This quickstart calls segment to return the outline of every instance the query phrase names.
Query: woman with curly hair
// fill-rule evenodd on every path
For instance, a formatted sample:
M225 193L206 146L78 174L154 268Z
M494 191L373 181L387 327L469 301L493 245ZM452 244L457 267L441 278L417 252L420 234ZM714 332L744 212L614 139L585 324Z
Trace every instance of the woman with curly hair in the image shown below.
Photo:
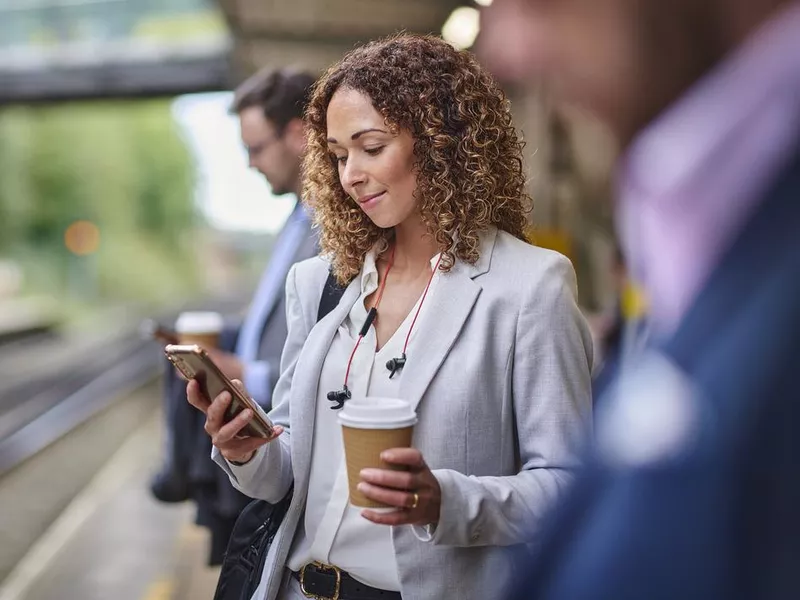
M574 272L562 255L530 245L523 239L529 200L524 190L521 143L511 123L508 100L474 58L434 37L402 35L364 45L348 54L318 81L307 112L308 150L304 165L306 198L310 198L321 234L322 256L296 265L287 279L288 336L271 419L279 426L271 441L237 436L249 417L246 412L224 425L223 416L230 399L224 393L207 408L207 428L215 444L214 456L241 492L276 503L294 486L292 502L267 558L260 585L253 598L428 599L498 598L511 573L508 547L525 543L571 479L581 444L590 426L590 336L576 305ZM412 446L385 451L380 458L400 470L363 469L357 490L367 498L396 508L388 512L350 506L341 429L335 409L344 402L379 402L385 397L405 399L417 413ZM330 273L345 290L337 306L317 323L318 307ZM195 384L189 384L189 400L202 407Z

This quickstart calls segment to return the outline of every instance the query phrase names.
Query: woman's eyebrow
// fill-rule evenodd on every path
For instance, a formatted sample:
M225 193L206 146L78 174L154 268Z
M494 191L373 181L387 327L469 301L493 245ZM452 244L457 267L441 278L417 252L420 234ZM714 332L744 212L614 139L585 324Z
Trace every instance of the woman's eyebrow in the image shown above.
M372 132L376 132L380 133L387 134L388 132L384 130L376 128L370 128L362 130L355 133L351 136L351 140L355 141L364 134ZM338 142L335 138L329 137L326 141L331 144L338 144Z

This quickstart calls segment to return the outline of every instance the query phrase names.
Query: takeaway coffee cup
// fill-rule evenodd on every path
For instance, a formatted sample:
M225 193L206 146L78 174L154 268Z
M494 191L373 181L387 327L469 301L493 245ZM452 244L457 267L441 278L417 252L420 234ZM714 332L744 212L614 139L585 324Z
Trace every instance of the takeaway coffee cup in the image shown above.
M179 340L180 344L196 344L204 348L216 348L219 342L219 338L224 325L222 316L216 312L184 312L180 314L175 324L175 330Z
M354 506L372 508L386 508L387 505L368 499L356 489L360 479L360 471L365 468L399 469L379 459L381 452L390 448L411 447L413 428L418 418L408 402L400 399L369 397L359 401L353 400L346 402L339 414L339 421L342 426L345 454L348 477L350 502Z

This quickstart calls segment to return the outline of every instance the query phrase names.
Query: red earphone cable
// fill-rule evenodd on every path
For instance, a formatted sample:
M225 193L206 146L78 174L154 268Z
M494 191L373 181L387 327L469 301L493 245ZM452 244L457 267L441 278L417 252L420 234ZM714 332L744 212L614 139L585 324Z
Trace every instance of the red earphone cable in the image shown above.
M393 265L395 254L396 245L393 245L384 277L379 287L376 302L369 312L375 311L375 316L371 316L368 312L367 323L371 324L377 315L377 310L382 298L389 273ZM347 389L347 383L354 356L362 340L366 333L363 329L369 329L368 328L362 328L362 331L357 339L352 352L348 361L344 382L344 388Z

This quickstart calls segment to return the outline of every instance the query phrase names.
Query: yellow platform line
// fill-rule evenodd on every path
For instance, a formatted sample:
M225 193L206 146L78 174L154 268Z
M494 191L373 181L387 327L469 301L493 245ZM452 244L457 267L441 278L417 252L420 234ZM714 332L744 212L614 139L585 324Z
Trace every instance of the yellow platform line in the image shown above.
M173 600L175 589L175 581L171 578L166 578L155 581L149 585L145 593L142 598L142 600Z

